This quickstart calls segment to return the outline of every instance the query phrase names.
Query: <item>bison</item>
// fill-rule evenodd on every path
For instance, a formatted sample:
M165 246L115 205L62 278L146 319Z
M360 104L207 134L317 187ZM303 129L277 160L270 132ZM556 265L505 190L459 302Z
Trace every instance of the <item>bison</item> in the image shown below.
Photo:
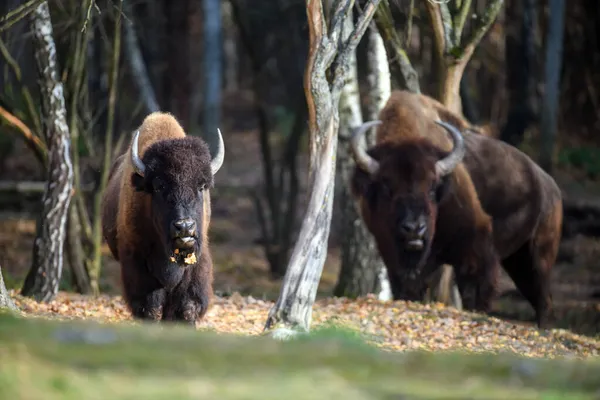
M178 121L168 113L156 112L147 116L134 134L127 152L116 159L109 174L108 184L102 199L102 222L103 234L114 258L120 262L124 297L133 316L143 320L184 321L193 325L206 314L213 294L213 267L207 234L211 216L210 190L213 186L213 178L222 165L224 158L224 143L219 130L219 146L212 161L207 144L199 137L187 136Z
M357 129L351 140L353 156L356 163L351 182L351 188L366 226L374 237L387 269L395 299L421 300L426 289L424 282L442 264L451 264L466 309L488 312L497 290L497 280L501 265L536 312L537 325L545 328L553 314L549 277L557 255L562 223L562 194L554 180L526 155L514 147L476 131L464 121L427 96L403 91L394 91L381 111L379 120L367 122ZM364 146L363 135L374 126L378 126L375 146L367 150Z

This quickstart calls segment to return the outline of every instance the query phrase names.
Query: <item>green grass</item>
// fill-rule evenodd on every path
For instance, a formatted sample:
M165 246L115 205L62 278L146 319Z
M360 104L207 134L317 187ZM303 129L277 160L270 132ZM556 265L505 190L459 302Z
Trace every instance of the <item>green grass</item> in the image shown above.
M0 313L0 399L201 399L350 399L491 399L592 399L600 395L600 361L535 360L506 355L482 355L414 353L403 354L384 352L366 344L358 333L333 326L321 328L306 336L287 342L279 342L266 337L244 337L196 331L181 326L129 325L104 325L88 322L62 322L22 318Z

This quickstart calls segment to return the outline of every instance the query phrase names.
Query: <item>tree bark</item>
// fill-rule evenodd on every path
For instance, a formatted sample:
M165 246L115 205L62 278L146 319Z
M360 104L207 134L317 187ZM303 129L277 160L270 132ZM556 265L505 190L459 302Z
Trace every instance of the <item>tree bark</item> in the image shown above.
M7 308L11 310L16 310L16 306L15 305L10 297L10 296L4 282L1 267L0 265L0 309Z
M564 0L550 0L549 4L550 10L546 45L545 64L545 91L542 106L540 128L541 145L540 150L540 166L546 171L552 173L552 163L556 130L557 111L560 91L560 74L562 67L563 33L564 29Z
M57 293L62 273L63 263L63 253L69 205L73 188L73 169L70 157L70 137L66 117L66 111L62 85L57 71L56 49L53 37L53 29L50 17L48 3L44 2L35 9L32 18L32 35L35 46L36 63L40 77L40 85L42 102L44 134L48 145L48 185L42 199L43 209L41 218L38 222L36 238L34 242L32 266L25 280L22 290L23 295L33 297L39 301L51 301Z
M350 190L350 181L355 164L351 153L349 141L340 142L338 149L338 167L341 187L337 194L340 196L338 201L339 207L342 211L340 233L342 244L340 273L334 292L334 296L354 298L376 292L381 300L390 300L392 296L385 266L382 261L373 237L364 224ZM381 109L389 97L391 88L387 57L383 41L373 23L368 34L368 67L367 78L369 99L367 103L368 119L376 119ZM356 56L354 52L349 59L349 78L342 92L340 102L340 137L345 138L350 137L352 129L362 124L356 62ZM344 40L352 31L351 13L344 24ZM367 137L367 146L375 145L374 134Z
M310 329L313 305L327 252L335 182L337 139L339 121L338 108L341 91L348 73L349 58L368 26L380 0L370 0L366 5L348 41L339 41L344 21L354 1L350 0L336 2L330 21L326 23L321 0L306 0L310 47L305 74L305 91L309 114L309 202L296 244L291 256L278 300L270 312L266 321L265 330L277 327L284 328L273 333L277 335L291 328L306 331ZM327 73L331 66L331 74Z
M203 4L204 24L203 22L204 33L204 69L203 74L205 81L203 86L204 98L203 102L204 108L204 116L203 133L211 148L216 148L217 135L217 131L220 120L221 103L222 59L222 34L221 11L221 5L219 0L202 0Z

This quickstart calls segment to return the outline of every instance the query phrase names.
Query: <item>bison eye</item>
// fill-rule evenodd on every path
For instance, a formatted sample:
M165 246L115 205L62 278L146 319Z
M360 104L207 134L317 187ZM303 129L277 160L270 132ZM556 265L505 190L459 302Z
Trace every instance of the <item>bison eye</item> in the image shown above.
M153 188L155 192L162 192L164 187L163 183L161 181L157 180L153 180L152 185Z

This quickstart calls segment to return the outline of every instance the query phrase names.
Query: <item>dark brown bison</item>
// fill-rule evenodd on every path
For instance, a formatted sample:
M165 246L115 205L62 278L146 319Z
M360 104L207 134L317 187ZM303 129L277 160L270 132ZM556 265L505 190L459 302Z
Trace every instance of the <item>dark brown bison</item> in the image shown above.
M224 144L219 130L219 147L212 161L207 143L198 137L187 136L175 118L169 114L156 112L148 115L135 133L127 152L116 159L112 167L102 206L102 223L104 236L113 255L120 262L125 299L134 317L142 319L186 321L192 325L204 316L212 299L213 269L207 234L211 215L210 190L213 186L213 177L222 165L224 158Z
M480 133L467 131L473 128L428 97L403 91L394 91L380 114L380 120L367 122L358 129L351 141L356 166L352 180L352 191L357 199L362 217L376 240L380 254L386 265L395 297L420 301L426 289L423 282L442 264L452 265L465 308L487 312L497 291L497 281L500 263L536 311L538 326L545 327L552 313L549 276L557 254L562 222L562 204L561 193L554 180L526 155L514 147ZM378 125L376 145L367 151L364 147L362 138L366 131ZM466 131L461 134L455 125Z

